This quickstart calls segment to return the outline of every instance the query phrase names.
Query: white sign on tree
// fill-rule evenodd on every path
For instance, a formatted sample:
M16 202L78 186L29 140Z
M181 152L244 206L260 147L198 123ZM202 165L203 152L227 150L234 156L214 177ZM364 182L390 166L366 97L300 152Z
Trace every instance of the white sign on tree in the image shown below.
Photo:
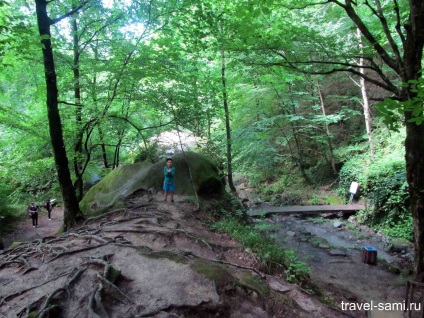
M350 186L350 188L349 192L353 194L356 194L359 187L359 184L356 182L352 182Z
M356 182L352 182L350 186L349 192L351 193L350 197L350 201L349 202L351 203L355 194L357 193L359 186L360 185Z

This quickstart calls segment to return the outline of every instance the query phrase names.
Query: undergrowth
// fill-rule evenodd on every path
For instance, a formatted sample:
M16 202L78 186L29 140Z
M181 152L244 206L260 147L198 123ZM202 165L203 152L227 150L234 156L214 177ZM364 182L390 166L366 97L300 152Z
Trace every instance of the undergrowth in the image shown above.
M283 268L288 282L300 282L305 281L310 271L309 267L303 262L299 260L293 250L284 249L277 244L273 238L265 236L259 232L263 230L263 225L260 229L253 225L243 224L233 216L225 216L225 217L209 226L213 229L227 234L232 238L240 243L244 248L248 248L258 257L261 262L265 264L269 273Z
M346 203L349 196L348 189L351 182L356 180L360 185L360 195L366 198L369 206L366 210L361 211L356 215L359 222L364 223L380 231L384 234L392 237L403 238L412 241L413 237L412 215L410 209L408 185L406 178L405 158L404 147L402 147L405 136L405 132L400 133L384 134L380 131L376 136L377 143L381 139L379 143L384 146L377 150L375 156L371 157L368 153L350 156L344 165L340 172L339 195L345 195Z

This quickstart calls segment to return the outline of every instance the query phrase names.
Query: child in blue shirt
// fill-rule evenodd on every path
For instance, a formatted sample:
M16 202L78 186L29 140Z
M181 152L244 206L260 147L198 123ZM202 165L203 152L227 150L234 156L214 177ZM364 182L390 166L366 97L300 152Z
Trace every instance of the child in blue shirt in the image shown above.
M174 202L174 197L173 199L175 187L174 184L175 167L173 167L173 162L172 158L167 158L166 165L164 168L164 184L163 189L165 193L164 201L167 201L167 197L169 193L172 201L170 202Z

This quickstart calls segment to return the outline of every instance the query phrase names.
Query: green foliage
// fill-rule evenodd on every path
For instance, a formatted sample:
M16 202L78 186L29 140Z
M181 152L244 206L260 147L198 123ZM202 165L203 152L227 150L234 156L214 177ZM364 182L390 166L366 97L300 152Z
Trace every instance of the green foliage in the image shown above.
M27 205L19 204L13 204L10 195L13 191L12 187L6 183L1 182L0 185L0 238L4 234L13 230L12 224L17 221L21 219L23 215L26 217L26 213L25 213Z
M345 196L347 201L349 195L348 190L351 182L356 180L360 185L361 195L365 196L367 200L371 205L370 209L362 211L358 214L358 219L369 224L391 236L412 239L412 216L410 212L408 186L406 180L406 175L404 151L402 145L404 133L395 133L388 137L384 131L376 135L376 140L379 141L381 137L384 141L383 147L376 153L375 157L365 154L354 156L346 162L340 172L340 176L339 193Z
M376 105L376 106L379 111L380 115L383 119L385 124L392 130L399 131L401 122L404 116L404 113L407 112L411 113L412 117L409 121L414 122L418 125L422 124L424 120L424 78L420 76L418 80L412 80L407 83L411 86L411 91L417 95L412 98L405 101L399 101L389 98L384 99L384 100Z
M308 218L307 220L314 223L318 224L322 224L326 222L326 219L321 217L310 217L312 218Z
M298 260L296 254L293 250L286 250L279 246L272 238L263 236L257 227L242 224L234 218L230 217L227 217L211 225L212 229L224 232L237 241L245 247L251 249L261 261L265 263L269 271L277 270L279 266L283 266L288 281L303 281L308 274L310 270L304 262Z
M148 144L146 148L139 150L138 154L136 154L133 163L147 161L152 163L156 163L159 159L158 145L154 142Z

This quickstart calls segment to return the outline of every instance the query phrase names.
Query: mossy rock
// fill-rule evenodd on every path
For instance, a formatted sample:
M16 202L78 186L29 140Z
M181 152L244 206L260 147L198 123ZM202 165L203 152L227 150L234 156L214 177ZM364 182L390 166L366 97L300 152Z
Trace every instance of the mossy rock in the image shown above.
M124 165L113 170L98 183L89 190L80 203L80 207L84 214L98 214L108 210L123 207L122 197L123 198L144 187L143 178L152 165L151 163L141 162L130 165Z
M255 276L254 276L249 272L242 272L238 277L238 285L256 292L259 296L264 297L269 295L270 291L266 282L262 281L259 277Z
M117 209L124 206L123 199L128 196L139 190L150 191L159 191L162 189L164 180L163 169L166 164L166 160L165 159L155 164L145 162L141 162L122 166L114 170L89 190L80 203L80 207L84 214L92 215L102 213L112 209ZM219 170L217 166L207 158L199 154L191 152L176 155L173 159L173 164L175 168L175 195L194 195L195 191L200 195L207 195L209 194L220 195L224 193L225 184L221 181ZM190 171L193 179L191 183Z
M175 187L175 194L180 195L194 195L196 190L198 195L209 194L222 194L224 187L220 177L220 173L218 168L214 163L204 156L193 152L187 152L184 154L178 154L173 159L173 165L175 168L175 175L174 179ZM166 163L165 159L151 166L145 178L150 181L150 187L160 191L163 186L163 170ZM191 182L190 171L193 179L193 183Z
M181 264L188 264L188 260L184 255L170 251L157 251L159 252L141 253L147 257L154 259L162 259L164 258L175 262Z
M260 297L264 297L269 295L270 291L267 284L259 279L257 276L253 276L250 272L244 271L239 272L234 274L228 269L224 266L205 259L197 259L192 263L191 268L198 273L214 281L218 289L225 288L229 285L238 286L244 289L256 292Z
M202 275L215 282L216 286L219 288L224 287L230 284L235 285L237 280L221 265L204 259L197 259L191 264L191 268L198 273Z

